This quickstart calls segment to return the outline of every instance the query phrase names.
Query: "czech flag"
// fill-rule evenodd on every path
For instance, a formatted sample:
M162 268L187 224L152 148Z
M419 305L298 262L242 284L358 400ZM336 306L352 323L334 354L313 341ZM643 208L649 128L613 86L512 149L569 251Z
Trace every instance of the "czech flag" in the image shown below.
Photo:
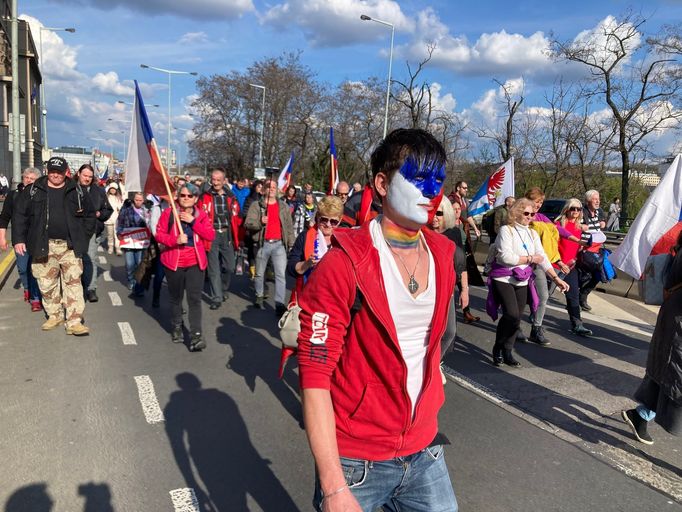
M611 263L636 279L640 278L645 267L647 259L651 256L668 252L675 242L682 228L682 155L678 155L668 169L659 184L649 197L635 219L622 243L609 257Z
M334 140L333 128L330 127L330 175L328 195L334 195L337 186L339 182L338 170L338 166L337 155Z
M512 157L486 179L472 199L468 207L468 215L472 216L484 213L488 210L504 203L506 197L515 195L514 176L514 163Z
M135 81L135 95L133 113L130 135L130 143L126 160L126 189L130 192L142 192L146 195L151 194L166 197L172 195L172 186L166 171L163 167L137 81Z
M292 171L294 159L294 154L292 150L290 157L285 165L282 169L278 178L278 189L284 194L291 183Z

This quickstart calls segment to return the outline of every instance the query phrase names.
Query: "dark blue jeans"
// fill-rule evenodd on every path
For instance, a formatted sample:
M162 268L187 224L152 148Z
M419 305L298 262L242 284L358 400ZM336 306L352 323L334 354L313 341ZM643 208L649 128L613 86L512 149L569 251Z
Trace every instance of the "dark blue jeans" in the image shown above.
M141 262L144 250L142 249L123 249L127 275L128 289L132 291L136 294L141 294L145 291L140 284L136 282L134 275L137 268Z
M31 268L31 258L28 253L24 253L24 255L20 255L15 252L17 268L19 274L23 289L29 291L29 296L31 301L37 301L41 299L41 297L37 281L34 277Z
M340 462L345 475L347 484L363 511L373 512L380 506L386 512L457 512L458 507L455 495L444 459L443 445L436 445L425 449L412 455L383 461L370 461L340 457ZM321 510L322 495L319 482L316 478L315 494L313 504L317 511Z

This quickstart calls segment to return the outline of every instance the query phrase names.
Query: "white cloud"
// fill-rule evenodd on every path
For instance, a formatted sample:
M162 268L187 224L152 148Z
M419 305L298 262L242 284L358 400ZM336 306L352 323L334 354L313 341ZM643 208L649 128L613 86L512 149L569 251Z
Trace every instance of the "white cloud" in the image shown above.
M306 37L313 46L336 46L371 41L386 36L388 28L372 21L362 21L359 15L364 14L374 18L386 21L394 24L396 31L411 32L415 29L415 23L403 13L399 4L393 0L290 0L271 7L261 18L262 23L269 24L284 30L294 25L300 27Z
M128 0L53 0L63 4L73 4L83 6L89 6L105 10L110 10L120 7L151 15L172 15L199 20L232 19L238 18L247 13L255 11L252 0Z
M33 17L23 14L18 17L28 22L39 54L41 70L45 78L45 82L52 81L58 81L81 80L85 76L77 70L77 48L67 45L57 32L41 29L43 25L40 21Z
M473 44L464 36L451 35L449 28L443 23L433 9L429 8L420 12L417 17L416 37L407 44L399 47L399 52L414 60L425 59L429 45L434 47L431 64L468 75L529 75L544 73L553 65L548 56L549 40L542 32L538 31L529 36L502 31L482 34Z
M631 60L630 55L641 44L642 38L631 23L621 23L613 16L609 15L597 24L594 28L580 32L574 39L573 44L574 48L587 48L590 52L594 52L594 59L588 59L605 67L611 66L615 58L615 54L622 51L620 47L620 41L623 40L625 52L629 55L620 64L623 64Z
M209 42L209 38L207 34L202 31L197 32L187 32L178 40L178 44L186 45L197 44L203 44Z
M496 128L505 113L501 109L506 108L505 89L511 95L512 100L517 99L521 93L525 91L526 83L522 77L507 80L502 86L485 91L479 99L471 105L469 109L464 110L463 116L471 121L476 125L482 125L491 128Z
M112 71L105 73L97 73L92 79L92 83L96 90L102 93L115 96L131 96L135 94L134 86L129 85L125 85L120 82L117 72Z

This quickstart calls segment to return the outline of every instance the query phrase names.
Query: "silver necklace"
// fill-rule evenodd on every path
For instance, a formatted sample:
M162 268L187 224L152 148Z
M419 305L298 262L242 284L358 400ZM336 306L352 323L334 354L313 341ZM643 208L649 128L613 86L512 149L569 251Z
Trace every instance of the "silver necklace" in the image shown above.
M409 281L407 287L409 291L412 295L418 291L419 287L419 283L415 280L414 276L417 268L420 261L421 253L421 241L419 241L417 248L418 258L412 273L410 273L407 267L404 262L403 258L396 252L387 240L386 243L393 254L397 256L405 269L409 276Z

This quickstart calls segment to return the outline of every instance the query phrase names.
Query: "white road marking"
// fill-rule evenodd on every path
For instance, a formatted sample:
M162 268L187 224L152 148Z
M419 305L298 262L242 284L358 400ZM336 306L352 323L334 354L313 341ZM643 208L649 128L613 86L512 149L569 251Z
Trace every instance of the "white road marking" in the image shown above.
M98 258L99 264L103 265L107 263L106 257L102 256L99 256Z
M121 333L122 339L124 345L137 345L137 344L131 325L127 322L118 322L118 326Z
M106 270L108 271L104 271L102 275L104 280L104 281L111 282L113 281L110 271Z
M149 376L145 375L135 376L134 378L137 385L139 398L146 420L150 424L164 422L164 417L156 396L153 384Z
M173 503L174 511L177 512L200 512L198 501L194 491L192 488L179 488L169 492Z
M122 306L122 302L120 297L118 293L116 292L108 292L108 294L112 303L112 306Z
M104 248L102 246L98 246L97 248L97 252L102 253L104 252Z

